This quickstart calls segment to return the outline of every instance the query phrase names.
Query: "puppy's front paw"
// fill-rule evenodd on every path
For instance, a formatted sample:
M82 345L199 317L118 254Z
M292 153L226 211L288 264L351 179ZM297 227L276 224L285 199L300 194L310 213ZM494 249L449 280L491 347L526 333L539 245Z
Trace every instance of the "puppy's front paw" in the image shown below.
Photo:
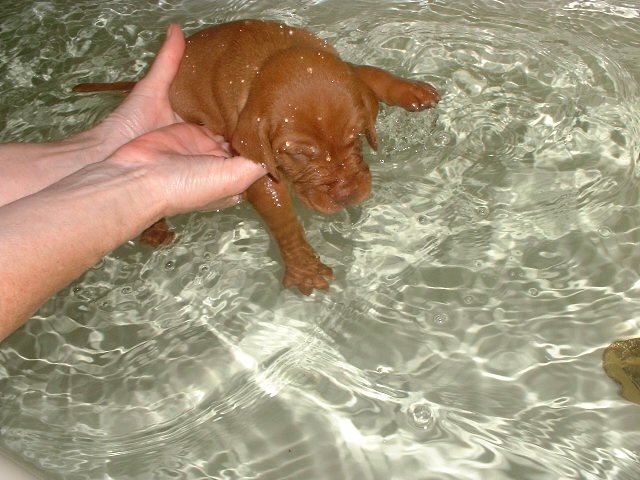
M325 290L329 288L329 281L334 278L333 273L331 268L322 263L318 256L312 251L287 259L283 284L285 288L296 287L305 295L309 295L314 289L318 289Z
M435 107L441 98L439 94L433 86L425 82L414 80L409 80L403 79L401 83L395 85L390 93L392 100L392 104L399 106L409 111L420 111L429 108Z

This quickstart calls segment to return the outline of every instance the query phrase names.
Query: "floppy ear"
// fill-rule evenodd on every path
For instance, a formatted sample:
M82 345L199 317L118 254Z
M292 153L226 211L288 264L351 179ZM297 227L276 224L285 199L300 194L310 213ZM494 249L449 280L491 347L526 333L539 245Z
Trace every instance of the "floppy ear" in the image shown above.
M231 145L235 151L244 157L262 165L273 179L279 181L280 177L274 155L273 148L269 133L269 122L267 116L262 116L252 108L246 107L240 112L236 128L231 139Z
M362 82L361 82L362 97L365 114L365 135L369 144L373 150L378 150L378 141L375 126L379 108L378 99L370 88Z

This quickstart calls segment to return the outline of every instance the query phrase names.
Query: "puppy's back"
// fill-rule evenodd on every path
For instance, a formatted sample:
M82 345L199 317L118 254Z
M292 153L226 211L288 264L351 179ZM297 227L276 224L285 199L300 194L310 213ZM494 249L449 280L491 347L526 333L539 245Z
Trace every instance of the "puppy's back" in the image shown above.
M171 99L173 107L185 120L202 123L215 132L230 138L236 125L238 113L242 110L254 79L258 76L265 63L275 54L293 47L303 47L338 54L331 46L308 31L274 22L255 20L241 20L215 26L198 32L188 38L184 56L171 90Z

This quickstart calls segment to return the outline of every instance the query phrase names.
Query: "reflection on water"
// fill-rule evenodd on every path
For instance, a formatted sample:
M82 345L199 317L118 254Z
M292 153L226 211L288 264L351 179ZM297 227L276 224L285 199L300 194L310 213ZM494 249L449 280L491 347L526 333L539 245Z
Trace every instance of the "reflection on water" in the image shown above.
M368 155L374 178L374 193L364 204L329 218L302 211L310 241L337 273L331 291L306 298L280 288L281 265L257 216L245 205L220 214L193 214L170 219L182 241L156 252L132 242L120 248L46 305L28 324L0 347L0 447L53 478L456 479L635 479L640 475L638 406L625 401L601 369L602 349L614 340L638 335L640 247L637 185L640 168L639 7L633 2L417 1L232 1L226 6L204 0L105 3L88 1L5 4L0 27L0 140L62 137L102 117L118 98L72 96L70 87L79 82L135 78L147 67L170 20L183 24L189 33L207 25L236 18L261 17L306 26L332 42L349 61L376 65L435 84L445 96L436 111L414 114L384 108L378 124L382 150Z

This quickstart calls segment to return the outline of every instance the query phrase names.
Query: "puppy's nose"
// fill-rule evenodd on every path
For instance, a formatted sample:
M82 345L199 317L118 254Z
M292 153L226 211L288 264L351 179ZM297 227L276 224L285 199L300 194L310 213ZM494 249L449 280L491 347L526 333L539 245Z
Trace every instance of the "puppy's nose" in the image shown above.
M345 178L339 178L333 183L330 189L331 198L337 203L343 206L357 204L364 200L367 196L369 192L368 181L359 174L355 175L356 176Z
M330 190L332 199L337 203L343 205L351 204L351 200L354 194L353 182L342 178L335 181L331 186Z

